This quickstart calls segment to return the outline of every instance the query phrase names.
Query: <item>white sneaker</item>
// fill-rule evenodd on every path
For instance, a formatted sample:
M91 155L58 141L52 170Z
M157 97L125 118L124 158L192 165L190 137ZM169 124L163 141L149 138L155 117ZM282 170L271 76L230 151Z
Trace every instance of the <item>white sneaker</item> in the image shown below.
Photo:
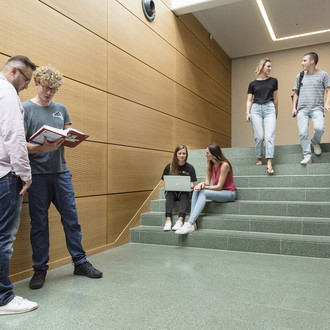
M171 221L166 220L165 223L163 230L166 231L171 231L172 223Z
M0 306L0 315L3 315L16 314L28 312L34 310L38 308L38 304L34 302L32 302L28 300L18 296L15 296L13 300L12 300L7 304L3 306Z
M311 143L313 147L314 150L314 154L318 156L318 154L319 156L322 152L321 148L319 144L315 144Z
M183 226L183 222L179 220L177 220L175 224L172 228L173 231L175 231L179 229Z
M312 161L311 156L305 156L304 158L300 163L300 164L305 165L312 163Z
M181 228L175 231L177 232L174 233L179 234L186 234L194 232L197 228L196 224L192 224L192 226L189 222L185 222Z

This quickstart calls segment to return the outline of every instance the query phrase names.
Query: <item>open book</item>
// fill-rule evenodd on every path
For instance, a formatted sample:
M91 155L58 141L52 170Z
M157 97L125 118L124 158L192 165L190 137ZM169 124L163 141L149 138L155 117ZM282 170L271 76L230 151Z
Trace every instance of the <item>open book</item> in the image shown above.
M73 128L69 128L65 130L52 127L47 125L43 125L39 130L30 137L29 141L42 145L44 142L44 137L46 137L49 142L53 142L65 136L65 140L62 145L69 147L75 147L83 141L89 136Z

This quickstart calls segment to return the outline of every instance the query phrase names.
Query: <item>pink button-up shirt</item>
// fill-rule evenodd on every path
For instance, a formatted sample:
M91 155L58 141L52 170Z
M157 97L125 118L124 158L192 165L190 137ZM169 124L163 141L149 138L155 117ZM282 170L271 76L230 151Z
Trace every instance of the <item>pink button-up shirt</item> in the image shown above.
M31 180L31 171L26 143L23 119L24 111L16 90L12 84L8 82L4 76L0 74L0 178L4 177L7 174L12 171L24 181Z

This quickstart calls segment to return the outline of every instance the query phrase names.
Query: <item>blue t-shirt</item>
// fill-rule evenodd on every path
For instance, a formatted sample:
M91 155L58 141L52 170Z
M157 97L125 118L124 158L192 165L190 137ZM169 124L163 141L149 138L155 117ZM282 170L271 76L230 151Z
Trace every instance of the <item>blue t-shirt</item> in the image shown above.
M24 127L27 132L27 142L31 136L44 125L48 125L57 128L63 129L66 124L71 124L70 118L67 110L64 105L51 101L50 106L40 106L34 103L30 100L23 103L24 113ZM57 150L34 154L29 154L30 163L32 171L32 174L47 174L62 173L68 171L64 155L64 147L60 146Z

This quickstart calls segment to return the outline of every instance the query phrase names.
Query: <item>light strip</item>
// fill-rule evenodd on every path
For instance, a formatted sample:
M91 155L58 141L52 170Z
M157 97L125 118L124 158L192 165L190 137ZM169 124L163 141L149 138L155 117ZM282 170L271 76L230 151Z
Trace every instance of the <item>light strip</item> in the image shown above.
M257 3L260 11L264 20L270 35L273 41L278 41L296 38L301 37L318 34L323 33L330 32L330 29L312 32L307 33L303 34L288 36L289 37L276 38L275 34L272 27L267 14L263 5L262 0L256 0Z

